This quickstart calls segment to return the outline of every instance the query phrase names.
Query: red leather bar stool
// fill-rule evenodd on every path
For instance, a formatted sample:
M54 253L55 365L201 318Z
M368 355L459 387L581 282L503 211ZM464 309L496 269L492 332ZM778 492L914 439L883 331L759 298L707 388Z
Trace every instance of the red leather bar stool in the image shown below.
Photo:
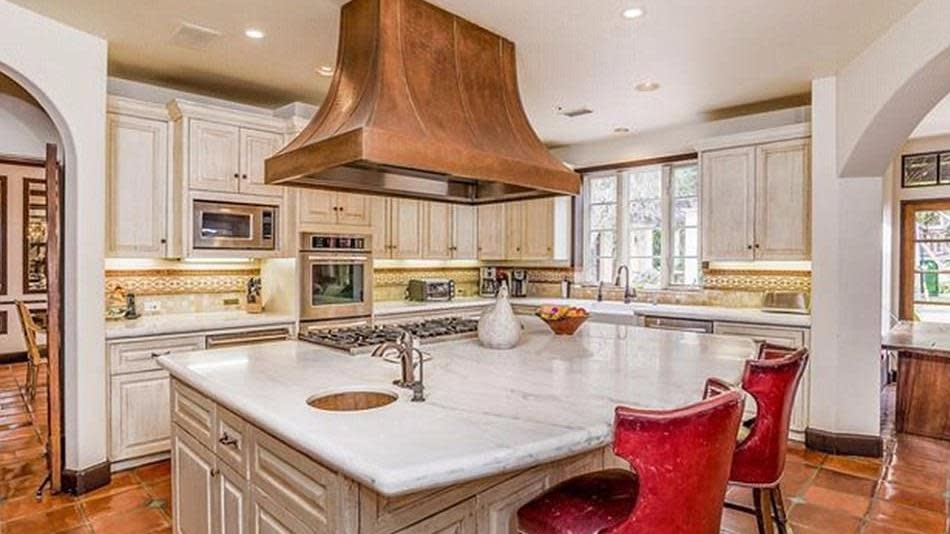
M793 353L798 349L793 347L767 342L760 342L757 351L757 359L772 359L783 358Z
M784 471L791 414L794 398L808 359L808 350L803 348L789 353L785 348L786 356L775 358L775 352L769 354L766 359L749 360L746 364L741 387L756 400L757 411L748 433L736 447L729 478L729 484L753 488L754 509L726 501L725 507L755 514L759 533L771 534L777 524L779 532L785 533L787 522L781 490L779 483ZM707 393L717 393L731 386L716 379L710 379L707 383Z
M628 462L633 470L613 469L588 474L563 482L521 508L518 513L519 531L528 534L590 534L608 531L614 533L684 534L718 534L730 464L743 405L742 393L732 390L681 409L661 412L618 407L615 412L613 451Z

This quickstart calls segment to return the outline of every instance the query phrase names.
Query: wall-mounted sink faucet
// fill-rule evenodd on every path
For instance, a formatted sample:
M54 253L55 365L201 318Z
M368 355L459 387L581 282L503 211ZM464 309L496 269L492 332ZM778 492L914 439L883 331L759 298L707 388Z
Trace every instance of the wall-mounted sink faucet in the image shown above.
M394 385L409 389L413 392L412 402L421 402L425 400L424 391L424 353L416 347L415 339L409 331L403 331L396 342L386 342L378 346L372 353L372 357L382 357L391 351L395 351L399 359L401 367L401 377L393 381ZM418 381L415 377L416 356L418 356L418 364L419 370Z

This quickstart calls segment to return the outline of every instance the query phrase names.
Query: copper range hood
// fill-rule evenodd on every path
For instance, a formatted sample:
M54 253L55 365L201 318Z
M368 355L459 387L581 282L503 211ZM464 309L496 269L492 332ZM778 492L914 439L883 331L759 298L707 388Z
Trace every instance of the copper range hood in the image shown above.
M266 161L266 183L282 185L435 200L468 204L480 204L579 192L580 177L549 153L532 129L523 110L517 89L515 43L422 0L353 0L342 7L338 57L328 95L311 123L286 147Z

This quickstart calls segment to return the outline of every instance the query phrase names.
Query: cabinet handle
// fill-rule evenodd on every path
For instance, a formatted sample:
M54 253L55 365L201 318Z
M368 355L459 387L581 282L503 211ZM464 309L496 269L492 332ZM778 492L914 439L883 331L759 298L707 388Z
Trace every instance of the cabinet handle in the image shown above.
M228 446L235 447L233 448L238 449L238 442L237 438L232 437L226 432L224 432L221 438L219 438L218 442L223 445Z
M217 468L212 468L209 473L211 478L215 478L216 477L220 474L220 470Z
M171 351L167 351L160 353L156 352L152 352L150 355L151 359L155 359L159 357L164 356L171 354Z
M754 247L755 249L759 249L760 247L760 245L759 244L755 244Z

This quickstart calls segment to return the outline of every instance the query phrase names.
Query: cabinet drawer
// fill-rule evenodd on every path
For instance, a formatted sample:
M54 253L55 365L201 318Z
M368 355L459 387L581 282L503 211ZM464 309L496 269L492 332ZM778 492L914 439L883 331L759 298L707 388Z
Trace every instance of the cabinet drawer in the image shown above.
M173 382L171 397L171 408L172 420L184 429L193 437L210 450L214 450L215 438L214 428L215 412L215 404L211 400L179 382Z
M155 360L160 356L167 354L201 350L205 348L204 336L189 336L170 338L110 343L109 347L110 363L110 374L114 375L135 372L156 370L161 369Z
M238 416L223 408L218 405L215 422L215 439L214 448L216 456L243 476L247 476L248 440L248 428L245 422Z
M714 326L714 334L741 336L750 338L756 342L766 342L793 347L801 347L806 346L806 338L805 333L802 329L796 328L744 324L736 323L726 323L716 322Z
M286 509L318 533L335 533L340 519L340 483L336 474L314 462L305 456L262 432L255 429L251 433L250 464L250 478L253 486L260 489L270 497L281 507Z

